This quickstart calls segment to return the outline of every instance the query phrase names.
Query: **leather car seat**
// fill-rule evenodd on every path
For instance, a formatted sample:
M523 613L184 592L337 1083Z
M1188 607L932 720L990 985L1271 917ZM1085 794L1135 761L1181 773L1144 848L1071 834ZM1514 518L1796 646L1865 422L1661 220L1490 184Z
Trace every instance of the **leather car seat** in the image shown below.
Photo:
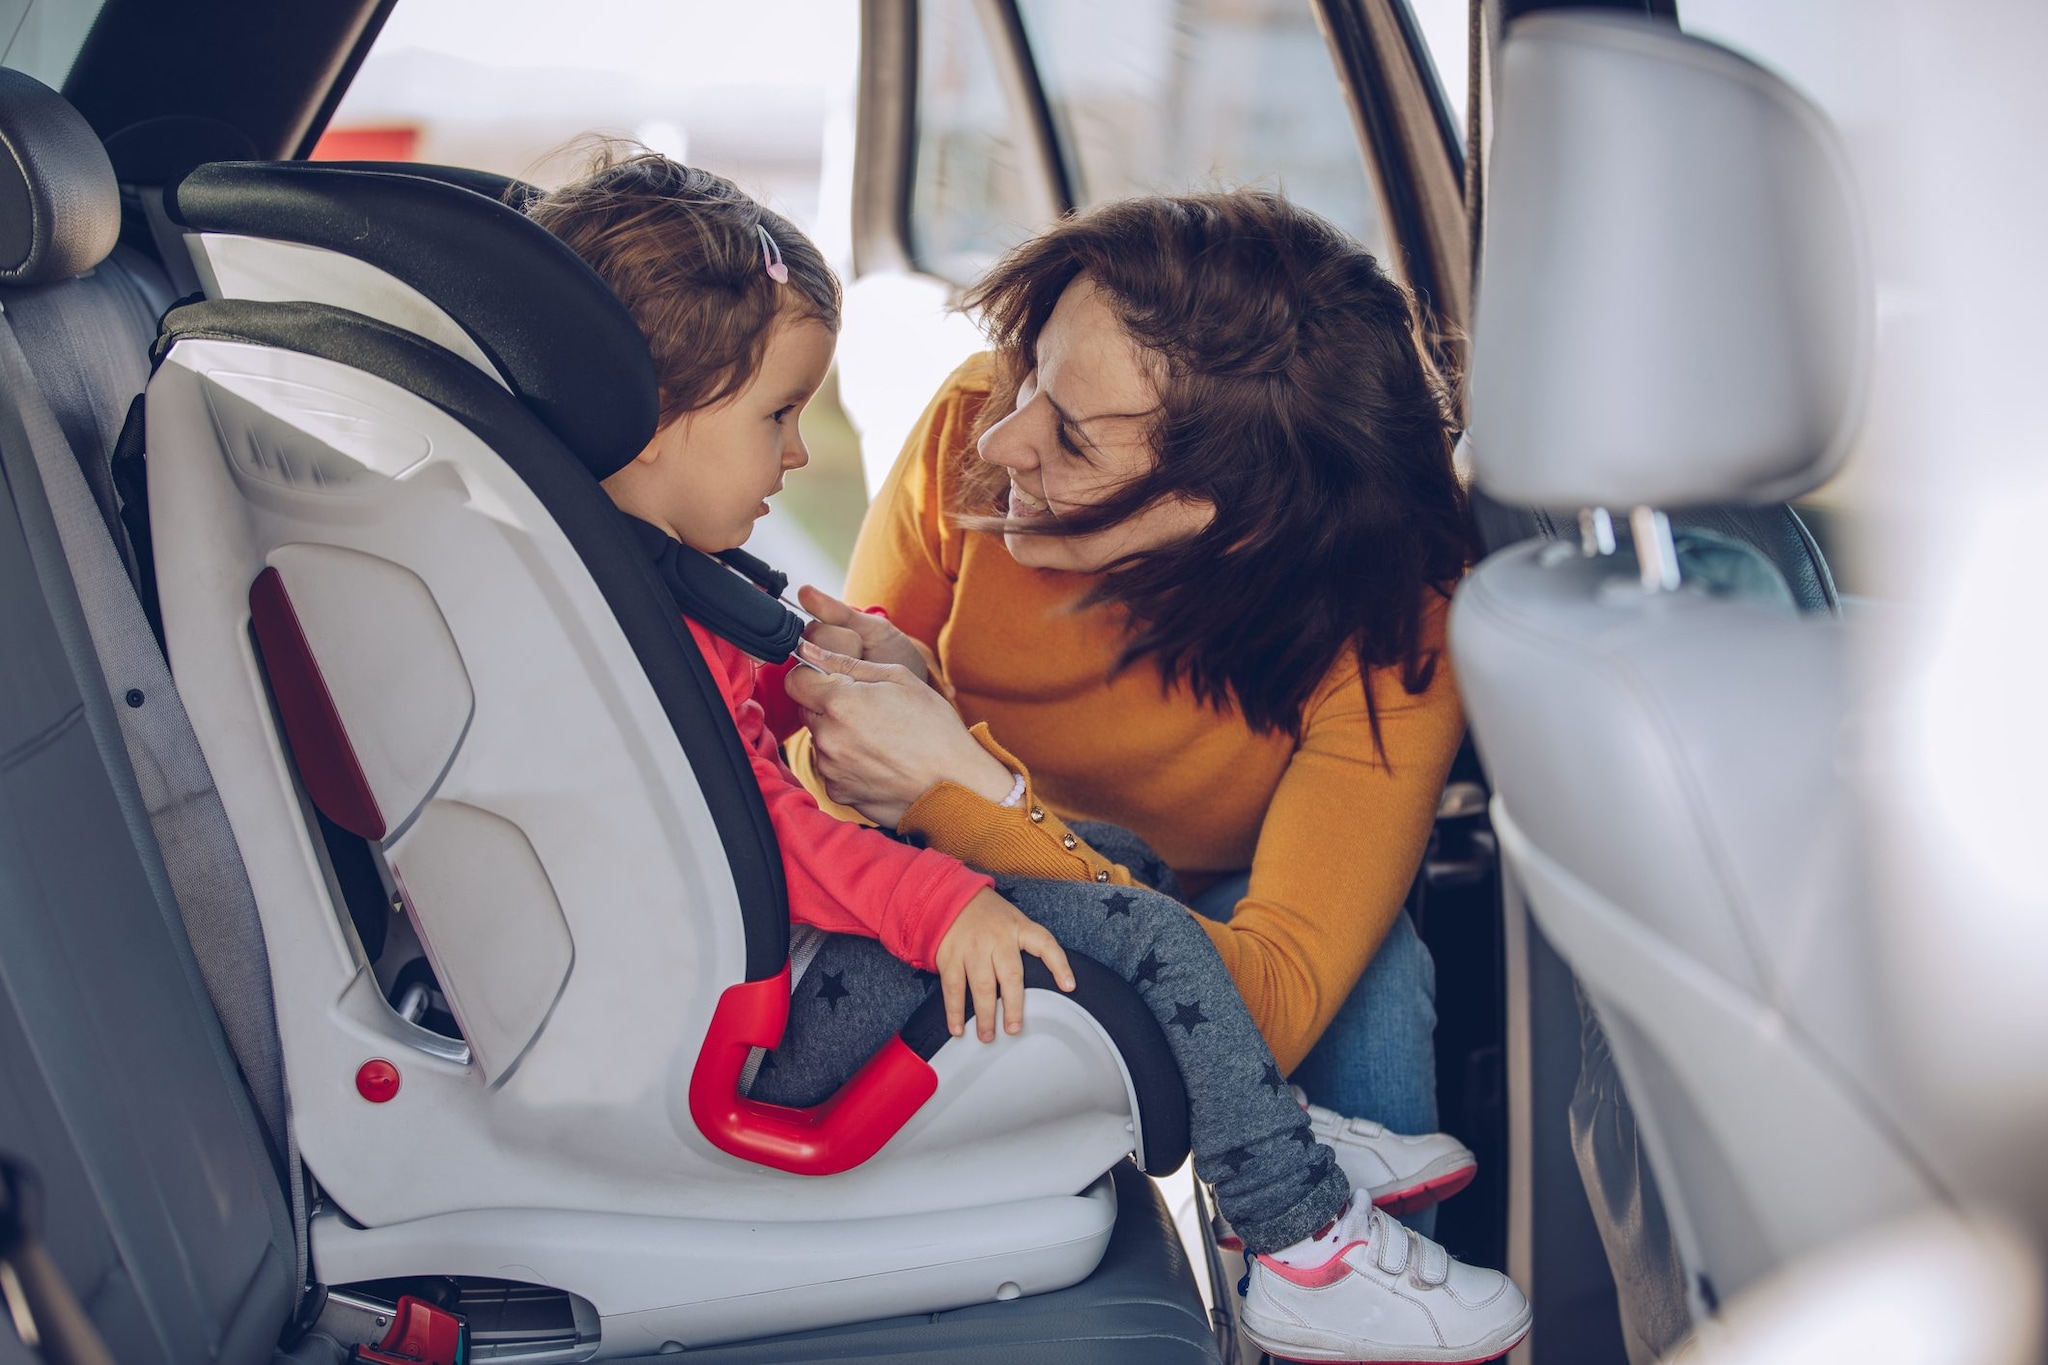
M1493 818L1507 863L1538 923L1585 987L1634 1103L1687 1273L1695 1317L1807 1248L1941 1194L1942 1185L1889 1085L1872 996L1854 806L1838 758L1849 693L1846 625L1824 611L1799 615L1816 585L1792 580L1786 601L1686 583L1671 513L1744 504L1765 515L1826 479L1844 456L1861 412L1872 320L1855 191L1828 121L1768 71L1662 23L1617 16L1548 13L1518 21L1505 41L1489 203L1487 272L1476 316L1471 394L1476 482L1497 504L1623 510L1633 536L1526 542L1490 557L1467 581L1453 610L1452 647L1477 742L1494 784Z

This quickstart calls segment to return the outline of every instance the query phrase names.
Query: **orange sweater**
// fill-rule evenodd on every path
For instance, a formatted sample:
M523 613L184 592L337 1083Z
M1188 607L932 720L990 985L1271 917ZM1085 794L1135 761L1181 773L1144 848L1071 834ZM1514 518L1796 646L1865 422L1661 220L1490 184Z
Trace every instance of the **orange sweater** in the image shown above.
M1283 1068L1299 1063L1350 992L1400 910L1425 848L1440 791L1462 735L1462 713L1447 662L1421 696L1408 695L1393 668L1372 675L1387 762L1375 754L1356 658L1340 659L1309 702L1302 739L1253 733L1232 713L1204 707L1143 662L1110 679L1121 636L1112 610L1071 611L1088 578L1020 567L995 536L965 532L949 519L958 470L991 376L987 357L963 364L935 397L865 520L848 574L848 601L884 607L897 626L934 647L964 717L1000 757L1014 754L1031 787L1024 805L1008 810L946 783L912 806L901 826L963 860L998 873L1127 881L1129 876L1078 841L1069 849L1059 815L1110 820L1141 835L1182 877L1197 882L1250 867L1250 891L1227 924L1202 920ZM1426 639L1441 650L1446 604L1433 597Z

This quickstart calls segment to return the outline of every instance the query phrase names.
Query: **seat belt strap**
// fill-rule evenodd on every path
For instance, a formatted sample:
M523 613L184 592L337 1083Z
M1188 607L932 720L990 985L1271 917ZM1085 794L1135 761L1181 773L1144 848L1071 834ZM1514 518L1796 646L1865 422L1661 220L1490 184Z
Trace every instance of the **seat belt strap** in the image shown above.
M134 555L134 578L139 604L161 650L164 641L153 553L153 538L148 515L144 428L146 395L138 393L131 403L110 455L110 475L118 505L118 515Z
M274 1150L282 1155L291 1187L298 1288L306 1286L308 1254L303 1175L289 1116L264 935L243 862L207 764L131 581L67 440L43 396L11 323L0 309L0 383L14 399L118 722L134 781L161 862L144 855L144 869L180 914L199 982L209 997Z

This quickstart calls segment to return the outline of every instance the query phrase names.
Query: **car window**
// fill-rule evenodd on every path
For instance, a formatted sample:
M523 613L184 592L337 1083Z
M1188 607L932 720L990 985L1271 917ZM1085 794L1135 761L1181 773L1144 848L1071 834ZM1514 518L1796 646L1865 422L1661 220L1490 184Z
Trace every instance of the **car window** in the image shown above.
M1469 0L1408 0L1408 5L1429 56L1455 126L1462 132L1466 123L1469 88Z
M1015 93L1003 79L992 38L984 24L985 7L972 0L928 0L918 10L916 106L918 125L910 227L912 254L920 270L960 285L979 277L1006 248L1024 239L1057 214L1048 185L1022 132L1028 126Z
M1272 188L1332 220L1379 254L1388 242L1353 120L1311 0L1126 0L1111 6L1092 0L1020 0L1019 7L1033 56L1069 161L1078 201L1086 205L1144 192L1257 185Z
M101 7L101 0L0 0L0 65L19 70L53 88L61 88Z

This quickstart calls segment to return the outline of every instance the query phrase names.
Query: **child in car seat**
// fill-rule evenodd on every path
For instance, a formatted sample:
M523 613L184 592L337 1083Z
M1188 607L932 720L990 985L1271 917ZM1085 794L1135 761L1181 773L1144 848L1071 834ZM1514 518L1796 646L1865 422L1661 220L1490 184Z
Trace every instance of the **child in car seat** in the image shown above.
M1038 958L1063 990L1075 985L1063 945L1095 958L1132 984L1157 1016L1186 1084L1194 1162L1251 1261L1243 1317L1247 1332L1272 1354L1314 1360L1477 1362L1504 1353L1528 1331L1528 1303L1504 1275L1460 1264L1361 1196L1290 1090L1207 936L1178 901L1140 887L995 877L823 812L782 761L755 694L758 663L693 619L689 624L739 729L783 854L791 919L820 932L780 1046L765 1059L750 1094L766 1102L810 1105L836 1089L904 1023L938 983L954 1036L963 1034L970 1008L981 1039L1023 1027L1023 954ZM646 336L659 380L659 429L643 451L603 484L655 556L730 550L746 541L788 472L809 462L797 418L826 377L839 327L839 285L817 249L790 223L718 176L648 153L605 152L587 176L534 201L527 213L574 249L621 297Z

